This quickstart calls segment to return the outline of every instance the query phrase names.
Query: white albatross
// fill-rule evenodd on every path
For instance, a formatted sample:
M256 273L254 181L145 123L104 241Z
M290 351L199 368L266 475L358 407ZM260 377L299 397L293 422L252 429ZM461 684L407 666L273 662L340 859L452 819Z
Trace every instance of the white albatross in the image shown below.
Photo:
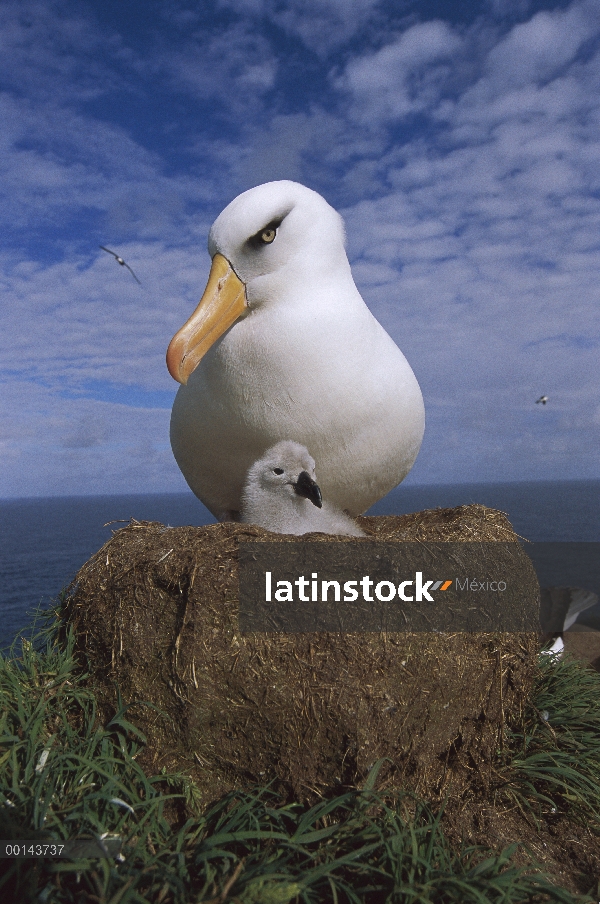
M98 246L106 252L113 256L119 265L123 266L128 269L131 274L138 284L141 286L141 282L140 281L130 266L125 261L125 260L113 251L104 246Z
M314 461L305 447L292 441L282 441L269 449L261 459L253 464L248 473L242 494L241 521L260 526L276 533L302 535L311 532L350 536L365 536L364 532L346 515L322 499L321 491L316 478Z
M219 520L238 518L243 484L248 470L272 445L291 436L308 448L318 461L322 494L334 505L353 514L361 513L403 480L417 457L424 430L424 407L419 385L403 354L368 309L354 283L344 247L344 221L319 194L295 182L282 181L263 184L236 197L211 226L207 245L213 262L205 292L195 312L172 339L167 352L167 366L172 376L181 383L171 415L171 443L174 456L190 488Z

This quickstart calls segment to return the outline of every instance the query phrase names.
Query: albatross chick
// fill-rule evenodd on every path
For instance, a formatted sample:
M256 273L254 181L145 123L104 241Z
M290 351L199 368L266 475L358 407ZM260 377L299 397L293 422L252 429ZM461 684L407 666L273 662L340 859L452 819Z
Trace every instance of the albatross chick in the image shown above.
M315 463L305 447L293 441L283 441L273 446L250 468L242 494L241 522L252 523L277 533L300 535L312 532L351 536L365 536L364 532L344 513L322 499L321 492L316 480Z

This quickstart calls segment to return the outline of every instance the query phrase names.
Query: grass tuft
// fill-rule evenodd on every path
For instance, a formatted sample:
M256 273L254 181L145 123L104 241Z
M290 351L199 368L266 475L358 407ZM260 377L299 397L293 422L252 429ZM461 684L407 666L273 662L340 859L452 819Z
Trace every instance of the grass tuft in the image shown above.
M539 671L530 702L519 725L515 725L507 732L504 770L505 782L500 789L501 794L511 800L523 811L537 819L566 814L585 823L593 831L600 835L600 673L584 668L570 657L557 661L548 656L540 657Z

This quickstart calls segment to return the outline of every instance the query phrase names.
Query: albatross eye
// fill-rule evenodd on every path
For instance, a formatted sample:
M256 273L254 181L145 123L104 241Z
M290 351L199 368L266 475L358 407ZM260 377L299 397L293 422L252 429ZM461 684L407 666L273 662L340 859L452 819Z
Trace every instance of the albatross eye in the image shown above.
M284 470L280 468L273 468L273 473L277 475L282 475L284 472Z
M271 245L277 236L277 232L285 216L277 217L266 224L257 232L248 238L247 245L254 250L259 249L267 245Z

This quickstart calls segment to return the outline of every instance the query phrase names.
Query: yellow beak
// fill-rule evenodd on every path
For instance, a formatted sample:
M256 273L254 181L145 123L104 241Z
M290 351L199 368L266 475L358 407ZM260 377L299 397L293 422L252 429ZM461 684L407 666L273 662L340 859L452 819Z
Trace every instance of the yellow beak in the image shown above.
M189 377L205 354L219 337L245 313L247 305L244 283L240 280L225 257L218 252L214 257L205 291L194 313L172 339L167 350L166 360L169 373L177 381L185 385Z

